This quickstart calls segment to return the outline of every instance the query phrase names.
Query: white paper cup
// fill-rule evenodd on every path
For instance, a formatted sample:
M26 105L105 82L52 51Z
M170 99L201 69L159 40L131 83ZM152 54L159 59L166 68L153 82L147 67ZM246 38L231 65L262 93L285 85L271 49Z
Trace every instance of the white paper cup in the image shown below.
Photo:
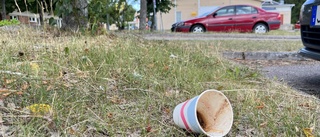
M198 96L177 105L174 110L173 115L173 119L175 124L181 128L185 129L191 132L198 133L203 133L211 137L221 137L226 135L230 130L232 126L233 122L233 112L231 104L226 96L222 92L212 89L205 91Z

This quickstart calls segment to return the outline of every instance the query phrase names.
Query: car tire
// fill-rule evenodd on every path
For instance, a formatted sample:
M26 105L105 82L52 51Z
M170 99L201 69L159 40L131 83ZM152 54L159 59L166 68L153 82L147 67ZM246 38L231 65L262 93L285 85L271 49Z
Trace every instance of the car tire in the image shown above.
M253 32L256 33L267 33L268 32L268 28L265 24L261 23L256 24L253 28Z
M191 32L196 33L204 33L205 32L205 28L201 25L195 25L191 28Z

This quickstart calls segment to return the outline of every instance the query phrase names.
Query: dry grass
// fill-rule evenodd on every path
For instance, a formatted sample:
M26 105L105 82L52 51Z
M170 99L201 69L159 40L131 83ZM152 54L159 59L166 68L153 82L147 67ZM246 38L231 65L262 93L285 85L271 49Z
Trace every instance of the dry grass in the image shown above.
M285 85L265 79L259 73L244 66L237 65L222 58L220 52L226 50L232 50L235 46L241 50L257 50L267 46L264 50L291 51L290 44L283 43L283 49L279 49L278 45L267 43L263 44L246 41L233 41L190 42L176 41L147 41L130 34L119 36L112 34L98 36L70 35L62 35L58 37L51 33L46 33L27 28L12 32L1 30L0 73L1 92L3 103L0 107L0 133L4 136L48 136L52 135L71 136L196 136L175 126L172 119L172 111L176 105L199 94L206 89L216 89L222 91L231 101L234 111L234 124L228 136L304 136L303 129L312 128L314 136L320 136L319 99L299 93ZM35 114L24 109L33 104L49 104L52 109L44 114Z

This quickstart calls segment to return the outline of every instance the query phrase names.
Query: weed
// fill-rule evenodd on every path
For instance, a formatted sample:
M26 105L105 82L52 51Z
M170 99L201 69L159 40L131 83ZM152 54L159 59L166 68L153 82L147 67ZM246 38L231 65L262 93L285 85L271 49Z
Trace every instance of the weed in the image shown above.
M311 96L301 94L282 84L264 79L259 73L221 58L220 51L225 50L230 50L232 46L242 49L258 50L260 45L267 45L265 49L288 50L286 46L280 49L278 45L265 43L254 43L247 41L216 41L198 42L192 41L188 42L178 41L147 41L129 34L120 36L110 33L93 37L87 36L62 35L57 37L49 33L40 33L30 29L26 28L16 33L1 31L0 70L1 95L4 105L0 107L3 120L0 124L12 130L5 131L4 136L10 134L14 136L48 136L52 135L71 136L196 136L177 127L172 120L172 111L176 105L199 94L203 91L210 88L217 89L223 92L230 100L234 110L234 124L228 136L302 136L304 128L314 128L314 131L319 131L319 101ZM38 116L22 110L35 104L46 104L50 107L51 115ZM320 132L314 132L314 136L320 136Z

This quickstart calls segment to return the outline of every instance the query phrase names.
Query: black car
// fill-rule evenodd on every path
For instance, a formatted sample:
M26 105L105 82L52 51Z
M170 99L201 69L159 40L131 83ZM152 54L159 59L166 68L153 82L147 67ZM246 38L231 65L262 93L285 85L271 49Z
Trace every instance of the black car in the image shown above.
M299 54L308 58L309 58L320 61L320 0L306 0L304 4L302 5L300 13L300 25L301 37L304 48L300 49Z

